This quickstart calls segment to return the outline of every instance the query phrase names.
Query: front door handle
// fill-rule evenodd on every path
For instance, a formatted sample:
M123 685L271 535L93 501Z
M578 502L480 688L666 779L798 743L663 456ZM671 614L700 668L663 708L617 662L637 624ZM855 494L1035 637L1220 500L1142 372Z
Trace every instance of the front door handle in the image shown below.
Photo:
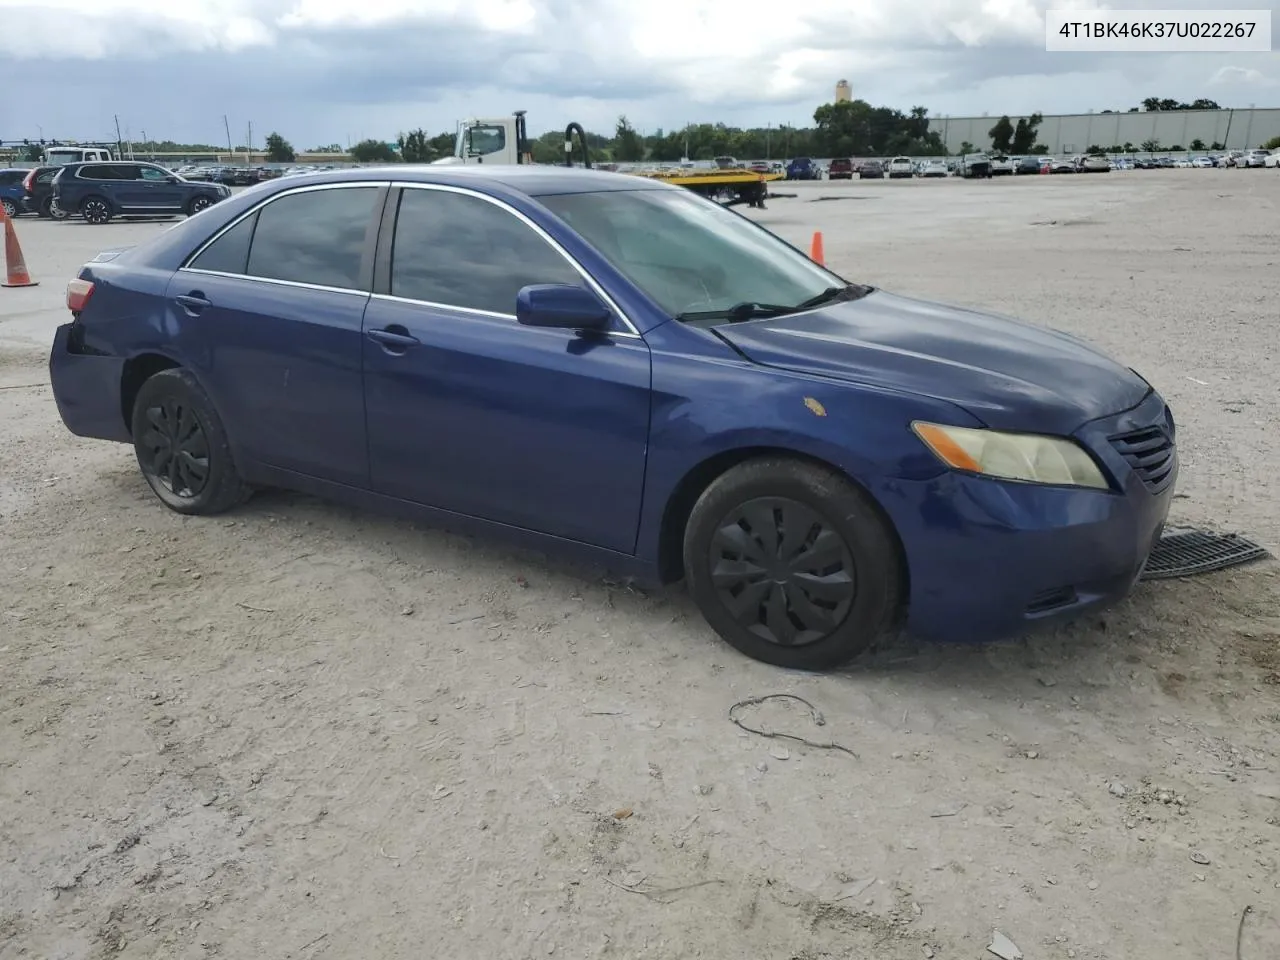
M420 344L419 340L408 333L408 329L398 325L393 325L384 329L374 329L367 331L367 336L372 340L380 344L389 352L400 354L412 347Z
M195 291L187 295L181 295L174 297L175 301L183 307L187 313L194 316L211 305L211 301L202 296L199 292Z

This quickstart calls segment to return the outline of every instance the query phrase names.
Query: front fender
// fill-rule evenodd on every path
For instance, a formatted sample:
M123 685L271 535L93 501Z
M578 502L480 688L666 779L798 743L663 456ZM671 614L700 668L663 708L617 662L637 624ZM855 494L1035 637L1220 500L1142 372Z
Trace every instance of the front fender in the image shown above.
M759 452L789 452L829 464L863 487L879 503L886 485L898 479L927 480L945 469L909 429L913 419L933 420L963 426L982 426L972 415L945 401L755 365L733 353L708 351L654 352L653 397L645 489L636 549L639 560L657 563L662 553L663 528L671 506L680 505L681 512L697 494L723 468Z

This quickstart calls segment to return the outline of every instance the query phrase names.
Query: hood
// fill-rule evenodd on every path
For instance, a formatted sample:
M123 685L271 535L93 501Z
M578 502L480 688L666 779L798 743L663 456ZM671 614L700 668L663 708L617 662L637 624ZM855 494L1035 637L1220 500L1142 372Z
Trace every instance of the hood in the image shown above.
M1004 317L898 296L877 290L860 299L799 314L715 327L715 332L755 363L931 397L956 404L995 429L1068 435L1088 421L1135 407L1152 388L1137 374L1076 338Z

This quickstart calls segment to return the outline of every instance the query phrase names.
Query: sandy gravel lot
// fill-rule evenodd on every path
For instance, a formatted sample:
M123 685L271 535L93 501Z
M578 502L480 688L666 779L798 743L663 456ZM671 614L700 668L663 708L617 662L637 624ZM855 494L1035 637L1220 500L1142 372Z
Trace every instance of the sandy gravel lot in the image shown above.
M0 294L0 958L94 958L767 958L771 960L980 958L997 928L1031 960L1230 959L1244 908L1243 959L1280 957L1280 582L1274 562L1181 582L1147 584L1107 615L991 647L949 648L905 644L837 676L794 675L745 660L714 639L680 589L644 596L595 572L296 496L270 493L222 519L185 519L164 510L139 477L128 448L70 437L55 414L44 364L66 277L98 249L151 235L154 223L91 227L20 220L18 228L38 288ZM849 276L893 289L1003 311L1092 338L1144 373L1175 405L1185 460L1175 519L1242 531L1280 547L1280 177L1273 171L1180 170L1004 181L801 184L756 217L800 243L822 228L829 262ZM752 708L749 722L846 745L857 756L750 736L726 718L736 700L773 693L798 693L824 714L825 727L781 703Z

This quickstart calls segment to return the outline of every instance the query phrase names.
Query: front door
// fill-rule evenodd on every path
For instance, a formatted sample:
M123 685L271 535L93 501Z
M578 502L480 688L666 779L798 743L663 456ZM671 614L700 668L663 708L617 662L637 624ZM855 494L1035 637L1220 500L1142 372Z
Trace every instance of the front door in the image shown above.
M238 454L272 467L364 488L369 484L362 369L362 319L369 297L373 240L384 189L371 185L344 185L339 187L282 193L223 234L174 275L168 289L168 317L184 359L204 383L227 424Z
M634 550L644 478L650 407L650 355L643 340L620 325L614 333L581 335L574 331L521 326L514 317L517 291L528 283L586 282L561 252L507 207L467 192L425 187L403 189L390 251L378 251L390 261L365 315L365 375L371 479L374 489L392 496L630 554Z

